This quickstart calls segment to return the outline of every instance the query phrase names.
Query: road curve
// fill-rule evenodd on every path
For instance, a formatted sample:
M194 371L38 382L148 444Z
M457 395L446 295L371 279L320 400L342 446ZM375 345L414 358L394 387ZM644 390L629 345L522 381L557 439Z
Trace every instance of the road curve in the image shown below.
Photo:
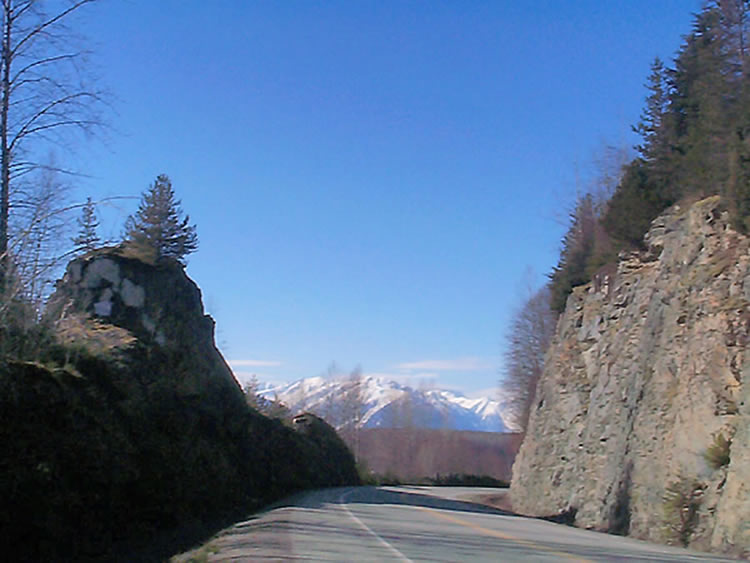
M459 500L462 489L446 489L445 494L451 498L442 498L440 488L427 489L399 487L357 487L319 490L297 495L225 530L199 549L173 558L174 562L195 560L222 561L450 561L704 561L732 561L711 555L568 527L540 520L517 516L488 507Z

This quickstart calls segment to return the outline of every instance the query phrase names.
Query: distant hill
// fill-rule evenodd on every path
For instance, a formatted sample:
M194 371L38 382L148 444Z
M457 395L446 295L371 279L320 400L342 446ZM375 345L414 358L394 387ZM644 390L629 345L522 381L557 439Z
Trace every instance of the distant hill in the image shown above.
M357 448L360 459L364 460L367 468L377 474L394 476L403 480L452 474L486 475L510 482L512 465L521 440L521 434L421 429L370 428L359 431Z
M436 389L417 389L380 377L364 376L356 382L348 378L333 379L321 377L305 378L283 386L265 388L260 394L271 400L275 397L288 406L293 413L308 411L318 414L339 428L350 425L356 417L361 428L402 428L407 427L484 432L512 432L514 428L501 401L487 397L479 398L468 398L456 392ZM353 387L358 384L359 407L342 404L352 395Z

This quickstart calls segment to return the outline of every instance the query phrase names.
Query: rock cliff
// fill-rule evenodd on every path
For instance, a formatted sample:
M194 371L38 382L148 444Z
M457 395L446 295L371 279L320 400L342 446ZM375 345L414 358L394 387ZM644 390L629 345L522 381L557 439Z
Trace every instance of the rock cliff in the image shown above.
M689 205L676 205L654 221L646 237L647 251L622 256L616 270L574 290L559 321L538 387L527 433L513 468L511 494L515 510L534 515L568 514L578 526L671 543L681 543L699 549L748 554L750 544L750 240L733 230L717 196Z
M102 327L116 327L133 341L115 347L129 350L130 367L138 366L139 381L163 384L169 382L181 401L191 403L219 422L232 420L237 411L245 409L244 396L230 369L214 345L214 320L204 313L200 290L176 261L164 259L157 263L150 263L128 253L128 246L98 250L71 262L50 301L46 314L56 326L57 335L70 344L88 348Z
M40 359L32 361L0 357L0 539L0 550L15 560L83 560L88 559L161 560L225 518L246 512L298 489L359 483L353 457L333 429L320 420L302 432L267 418L247 406L243 394L213 342L213 321L204 314L199 290L176 261L149 263L121 248L97 250L70 263L47 308L48 342ZM171 534L177 543L159 543Z

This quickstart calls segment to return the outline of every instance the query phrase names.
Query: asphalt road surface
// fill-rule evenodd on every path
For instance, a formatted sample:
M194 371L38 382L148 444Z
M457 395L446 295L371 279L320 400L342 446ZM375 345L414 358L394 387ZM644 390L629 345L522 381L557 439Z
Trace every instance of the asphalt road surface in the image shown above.
M361 487L318 490L298 495L225 530L198 550L176 557L173 561L203 560L212 561L447 561L454 562L477 561L730 561L716 556L573 528L545 521L517 516L488 507L460 500L477 494L477 489L410 487Z

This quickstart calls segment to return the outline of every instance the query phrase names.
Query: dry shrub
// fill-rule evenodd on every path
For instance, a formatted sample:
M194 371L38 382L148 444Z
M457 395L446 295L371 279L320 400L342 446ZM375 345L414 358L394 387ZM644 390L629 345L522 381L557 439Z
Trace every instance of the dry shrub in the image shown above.
M712 444L708 447L704 453L704 458L711 468L715 470L720 468L729 464L730 458L731 438L727 438L721 433L720 433L715 436Z
M701 503L705 485L695 480L682 476L666 487L663 499L663 531L666 542L673 545L677 543L686 547L698 523L698 509Z
M93 357L104 359L112 357L128 349L136 342L136 338L127 330L113 325L107 324L83 314L69 314L57 322L55 332L58 342L66 348L72 350L80 350Z

